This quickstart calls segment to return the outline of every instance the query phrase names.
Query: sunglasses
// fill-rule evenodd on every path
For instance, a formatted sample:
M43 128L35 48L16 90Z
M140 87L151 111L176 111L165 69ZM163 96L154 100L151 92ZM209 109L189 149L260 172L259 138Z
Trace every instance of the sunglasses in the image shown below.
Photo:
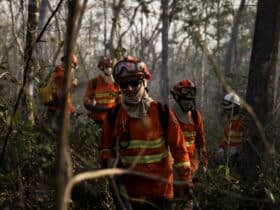
M129 86L133 88L138 87L141 82L141 80L128 80L130 81L120 82L119 85L121 89L127 89Z
M196 93L196 89L191 87L183 87L178 90L180 94L181 97L186 98L191 98L195 97Z

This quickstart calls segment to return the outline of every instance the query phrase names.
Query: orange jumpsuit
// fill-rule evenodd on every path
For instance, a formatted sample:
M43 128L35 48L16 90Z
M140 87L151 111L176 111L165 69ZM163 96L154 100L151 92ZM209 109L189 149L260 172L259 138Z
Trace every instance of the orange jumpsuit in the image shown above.
M99 76L95 79L97 79L96 83L96 87L94 89L93 80L93 79L89 81L87 89L84 98L84 104L86 109L90 110L89 117L97 122L102 123L106 118L108 110L109 110L115 107L118 102L119 104L120 98L120 90L118 86L114 83L106 83L103 77ZM95 106L92 105L93 101L93 100L97 101Z
M243 144L244 125L243 122L243 116L239 115L235 115L237 116L228 117L227 120L224 130L224 135L222 139L219 143L219 146L224 149L227 147L235 147L240 151L241 151Z
M153 101L150 105L147 115L143 119L133 118L129 117L126 111L121 106L118 111L116 119L112 128L106 120L105 129L101 144L100 159L102 161L111 158L116 154L120 154L120 160L119 165L123 168L128 168L132 170L150 175L159 176L169 181L167 183L157 179L149 179L144 177L131 175L123 175L121 180L125 187L129 196L136 198L141 198L149 200L154 199L164 199L173 197L173 175L172 168L173 162L171 153L174 160L174 166L177 171L179 179L191 185L191 178L190 163L187 148L184 142L184 138L179 124L171 110L169 112L168 129L163 131L159 120L157 102Z
M63 109L62 96L62 92L65 76L65 70L63 66L57 66L55 69L55 70L52 75L54 83L55 91L53 94L54 101L47 105L47 106L49 110L58 111L62 111ZM73 105L71 97L68 97L67 104L67 108L69 112L69 113L73 114L75 111L75 109ZM73 88L73 85L72 86Z
M206 142L204 134L203 122L202 117L200 112L196 110L196 120L193 120L193 111L191 115L192 119L193 122L189 124L186 124L179 121L183 134L185 138L185 142L188 149L191 164L192 172L193 173L198 169L199 165L200 154L203 157L201 158L203 165L207 166L208 164L208 159L206 147Z

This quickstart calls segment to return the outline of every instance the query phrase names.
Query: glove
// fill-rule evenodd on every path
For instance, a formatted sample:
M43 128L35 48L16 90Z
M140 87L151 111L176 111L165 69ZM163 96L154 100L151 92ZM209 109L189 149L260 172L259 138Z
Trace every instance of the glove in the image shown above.
M112 160L113 158L113 154L111 150L109 149L102 149L99 154L98 159L99 164L101 168L108 168L109 166L109 162L112 162L108 160Z
M204 174L208 173L207 172L207 167L206 166L202 166L201 169Z
M186 169L185 167L184 176L187 182L187 187L189 188L193 188L194 186L192 179L192 173L191 168L187 167Z
M192 199L194 195L193 188L189 187L185 187L184 192L187 197Z
M78 79L76 78L74 78L72 82L73 85L76 86L78 85Z

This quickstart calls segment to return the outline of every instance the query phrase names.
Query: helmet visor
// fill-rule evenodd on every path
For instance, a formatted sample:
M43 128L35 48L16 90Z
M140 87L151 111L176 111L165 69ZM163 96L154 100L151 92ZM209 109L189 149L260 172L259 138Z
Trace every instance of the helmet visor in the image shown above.
M189 98L195 98L196 94L196 89L192 87L182 87L178 90L180 94L180 97L188 99Z
M124 71L131 73L135 72L135 74L138 70L138 67L136 63L134 62L124 61L122 61L117 64L116 65L114 69L114 75L119 76L123 73L124 73Z

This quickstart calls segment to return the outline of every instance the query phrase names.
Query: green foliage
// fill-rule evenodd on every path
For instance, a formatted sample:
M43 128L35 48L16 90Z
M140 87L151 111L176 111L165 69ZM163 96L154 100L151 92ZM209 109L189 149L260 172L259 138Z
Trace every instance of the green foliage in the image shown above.
M72 155L74 159L75 167L76 172L95 169L98 167L96 160L98 148L98 143L101 133L100 127L91 120L85 115L79 114L81 115L76 115L71 119L70 142L70 146L72 150Z
M194 203L197 203L201 209L225 209L229 210L244 209L276 209L280 202L279 197L280 193L279 188L280 184L279 180L279 164L280 159L275 159L266 164L266 168L263 168L258 171L259 176L258 180L251 185L242 179L238 172L238 167L216 163L214 161L214 156L210 161L210 165L206 173L199 170L194 179L195 181Z
M122 59L126 52L126 49L122 47L119 47L115 49L113 53L114 59L115 57L118 61Z
M98 168L97 156L98 154L98 144L101 133L102 132L99 126L96 124L85 115L75 115L71 120L72 128L70 132L70 137L71 152L73 163L73 167L74 175L84 171L95 170ZM72 195L73 202L71 208L74 209L91 209L108 210L113 208L113 204L112 197L109 190L109 184L107 178L100 178L102 179L94 180L84 181L78 184L73 188Z
M55 198L56 152L57 140L56 135L52 129L46 128L38 122L34 127L30 123L18 120L20 118L14 118L14 126L8 142L3 165L0 172L0 186L3 190L0 194L0 209L54 209ZM101 132L100 127L83 115L76 115L71 120L70 143L72 157L74 168L74 174L84 171L92 170L97 168L97 143ZM109 209L108 205L112 202L108 187L108 181L101 179L96 181L85 182L78 186L86 186L86 192L95 192L88 196L92 201L91 205L95 205L97 209ZM7 124L4 124L8 121L7 108L5 105L1 104L0 108L1 116L1 126L7 130ZM73 208L79 206L79 203L73 203ZM3 137L1 132L1 140Z

